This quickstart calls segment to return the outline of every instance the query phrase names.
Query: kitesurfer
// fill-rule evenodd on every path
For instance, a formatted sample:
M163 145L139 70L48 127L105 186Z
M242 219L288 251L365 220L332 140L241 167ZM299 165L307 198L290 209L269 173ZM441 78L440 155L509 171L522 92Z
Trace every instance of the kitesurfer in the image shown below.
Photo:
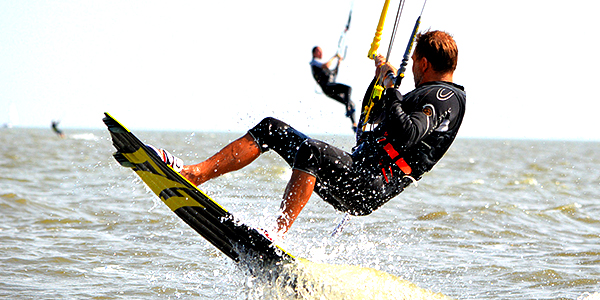
M59 121L52 120L51 125L51 127L53 130L59 137L64 138L64 133L58 128L58 124L61 122Z
M274 234L282 235L286 233L309 199L313 191L337 210L354 215L368 215L403 191L405 187L418 180L440 160L455 139L465 113L466 95L462 86L453 83L453 74L457 65L458 51L455 41L449 34L441 31L428 31L417 36L415 51L412 57L415 89L403 96L393 85L393 79L383 83L386 88L381 99L373 108L371 122L376 127L371 131L365 132L359 139L353 152L349 153L319 140L312 139L283 122L273 118L266 118L242 136L205 161L194 165L184 165L180 173L194 184L199 185L222 174L240 169L249 164L266 151L274 150L292 167L293 172L285 190ZM396 69L381 56L375 58L376 74L396 75ZM163 153L163 159L179 164L178 160ZM365 97L370 97L372 84Z
M312 50L312 59L310 63L313 76L325 95L345 105L346 111L346 117L350 118L353 130L356 131L357 125L354 114L355 110L354 104L351 99L351 92L352 90L350 86L336 82L337 71L343 57L338 53L326 62L325 63L321 62L323 52L319 46L315 46ZM336 67L332 72L331 67L337 58L337 65Z

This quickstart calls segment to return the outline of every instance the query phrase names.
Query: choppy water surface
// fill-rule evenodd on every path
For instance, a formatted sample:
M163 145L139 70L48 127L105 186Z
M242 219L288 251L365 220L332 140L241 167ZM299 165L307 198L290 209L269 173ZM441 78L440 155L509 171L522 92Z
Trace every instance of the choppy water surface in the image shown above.
M145 187L133 172L118 165L111 157L113 150L107 131L68 131L66 139L59 139L49 129L0 129L0 297L10 299L224 299L300 298L313 299L409 298L429 299L441 296L418 289L413 285L457 299L600 299L600 205L600 143L587 142L475 140L459 138L439 165L416 186L412 187L370 216L352 218L340 235L331 238L331 232L343 216L314 196L296 222L283 245L290 253L310 260L300 267L303 278L292 289L283 277L266 281L250 275L205 241L181 221ZM229 174L206 184L201 188L236 216L253 226L270 226L291 170L274 154L268 153L242 171ZM199 162L239 135L218 133L146 132L130 128L145 141L164 147L189 162ZM349 136L324 136L325 140L349 150L353 139Z

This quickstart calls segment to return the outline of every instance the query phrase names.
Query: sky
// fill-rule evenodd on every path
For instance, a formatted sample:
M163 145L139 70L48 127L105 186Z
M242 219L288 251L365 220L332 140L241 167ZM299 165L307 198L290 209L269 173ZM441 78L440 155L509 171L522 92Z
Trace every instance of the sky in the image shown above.
M352 21L348 35L348 51L337 80L353 87L353 100L358 107L374 72L374 63L367 57L384 1L378 0L320 0L284 1L279 0L183 1L127 0L51 1L4 0L0 4L0 125L11 121L15 127L50 127L51 120L58 120L65 131L78 128L103 129L102 114L107 111L132 131L147 129L244 132L266 116L278 117L307 134L351 134L350 121L344 117L344 106L324 96L312 78L309 65L312 46L323 47L325 59L335 55L338 41L352 8ZM559 1L526 1L428 0L421 19L421 30L445 30L453 35L459 47L459 60L453 81L464 86L467 93L467 112L458 137L517 139L600 140L595 118L586 116L589 112L600 111L600 96L595 92L600 64L597 52L600 2L585 0ZM422 8L423 1L406 0L389 61L399 66L412 28ZM399 0L390 3L379 52L387 53ZM414 88L410 67L399 91L406 93Z

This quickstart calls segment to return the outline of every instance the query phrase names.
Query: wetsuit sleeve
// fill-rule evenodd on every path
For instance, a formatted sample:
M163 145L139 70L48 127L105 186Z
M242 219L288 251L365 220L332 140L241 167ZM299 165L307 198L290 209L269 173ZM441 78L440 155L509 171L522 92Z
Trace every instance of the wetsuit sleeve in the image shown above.
M412 112L408 113L403 109L402 95L399 91L393 88L389 88L385 92L383 99L385 104L386 118L386 125L384 129L393 129L393 131L398 133L393 136L395 146L407 147L411 147L425 138L438 126L437 122L436 111L433 105L425 103L424 102L422 108L416 109Z

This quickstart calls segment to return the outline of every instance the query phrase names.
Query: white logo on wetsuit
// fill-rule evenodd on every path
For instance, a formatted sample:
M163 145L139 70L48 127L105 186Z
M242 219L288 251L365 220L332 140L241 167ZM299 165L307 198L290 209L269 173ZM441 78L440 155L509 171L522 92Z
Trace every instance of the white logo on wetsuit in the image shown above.
M445 101L451 98L454 94L455 93L451 90L448 90L444 88L441 88L437 90L436 97L441 101Z
M449 128L450 120L446 119L434 130L437 132L445 132L449 130Z

